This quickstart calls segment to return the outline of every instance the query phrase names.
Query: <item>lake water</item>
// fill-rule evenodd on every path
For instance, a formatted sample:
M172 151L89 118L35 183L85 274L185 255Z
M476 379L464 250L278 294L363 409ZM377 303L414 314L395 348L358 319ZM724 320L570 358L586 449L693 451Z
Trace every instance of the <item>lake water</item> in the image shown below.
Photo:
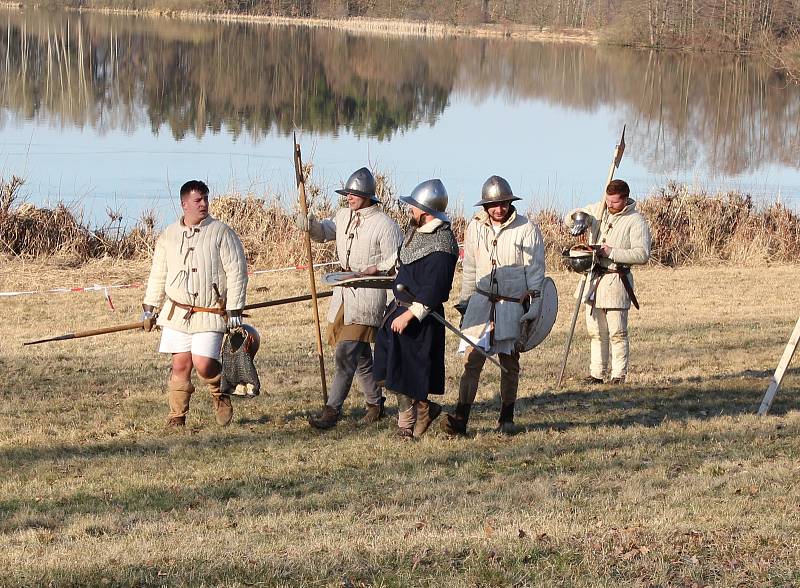
M689 54L507 40L388 38L312 28L0 9L0 67L5 68L0 93L0 176L25 176L24 197L40 206L61 200L82 208L88 218L101 223L108 208L122 213L128 223L152 208L164 223L175 218L177 188L188 178L207 180L213 193L251 191L260 197L279 197L290 206L295 195L291 134L296 131L306 160L314 162L313 180L327 190L337 189L353 170L367 164L391 177L398 194L408 193L419 181L440 176L454 200L469 208L478 200L481 183L492 173L505 176L530 210L552 205L560 209L599 198L620 130L627 123L627 149L618 176L629 181L636 196L650 192L674 180L713 190L741 190L769 200L779 197L795 208L800 195L800 90L762 63L731 55Z

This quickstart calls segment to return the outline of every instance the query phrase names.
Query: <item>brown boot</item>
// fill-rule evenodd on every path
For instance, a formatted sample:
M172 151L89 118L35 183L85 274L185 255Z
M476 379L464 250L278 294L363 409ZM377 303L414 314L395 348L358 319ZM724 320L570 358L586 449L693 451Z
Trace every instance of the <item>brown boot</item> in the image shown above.
M417 419L413 429L413 436L416 438L420 438L427 430L433 421L441 414L442 406L432 401L424 400L419 400L417 403Z
M221 374L212 378L204 380L208 387L211 394L215 412L216 423L221 426L226 426L232 421L233 410L230 396L226 394L222 394L220 390Z
M366 403L367 411L361 422L364 424L375 424L385 416L385 412L384 408L385 398L381 398L378 403L374 404Z
M324 408L322 413L317 417L310 417L308 421L310 426L319 429L329 429L336 426L340 414L338 410L327 405Z
M170 410L167 422L167 427L181 427L185 426L185 421L189 408L190 398L195 389L191 381L179 382L170 379L168 383L168 399Z
M454 414L446 414L441 424L441 429L447 434L453 436L467 436L467 426L471 409L471 404L465 404L459 403L456 407Z

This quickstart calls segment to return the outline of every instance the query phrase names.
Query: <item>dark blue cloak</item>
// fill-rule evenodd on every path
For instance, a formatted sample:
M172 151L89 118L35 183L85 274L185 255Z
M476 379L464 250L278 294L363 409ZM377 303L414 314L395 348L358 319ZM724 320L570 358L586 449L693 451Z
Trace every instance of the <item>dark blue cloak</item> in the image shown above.
M445 394L445 327L429 314L421 321L413 319L401 335L391 331L392 321L406 311L406 307L390 304L387 308L382 324L376 336L373 373L376 379L388 390L401 393L414 399L426 399L429 394ZM443 252L434 252L411 263L400 265L393 289L395 297L400 301L411 302L415 299L440 315L444 316L443 304L448 300L458 256ZM414 298L406 292L398 292L396 284L403 284Z

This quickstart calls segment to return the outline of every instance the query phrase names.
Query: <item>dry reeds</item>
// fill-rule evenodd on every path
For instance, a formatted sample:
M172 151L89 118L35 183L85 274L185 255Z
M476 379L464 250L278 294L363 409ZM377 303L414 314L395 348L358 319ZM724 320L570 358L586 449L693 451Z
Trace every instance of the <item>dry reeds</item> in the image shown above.
M95 229L90 229L80 213L75 213L61 202L53 208L40 208L26 202L18 203L24 180L15 175L8 181L0 180L0 246L4 253L12 256L36 258L50 256L62 256L84 261L105 257L129 259L151 255L157 236L155 230L156 219L152 213L146 213L132 229L124 230L121 225L121 216L109 210L109 220L107 224Z
M732 192L712 195L670 182L666 187L639 202L638 207L649 221L653 238L651 263L670 266L712 263L755 264L769 262L793 262L800 257L800 216L778 201L758 206L748 195ZM156 219L152 213L143 216L132 229L123 229L119 214L108 211L109 220L103 227L90 229L81 218L61 203L52 209L38 208L28 203L15 206L23 180L13 176L9 182L0 181L0 246L8 255L28 257L65 256L81 260L109 257L124 259L146 258L151 254L156 238ZM241 238L250 261L264 268L306 263L302 234L293 225L297 210L283 205L280 197L257 198L253 194L217 196L211 203L211 214L230 225ZM546 209L529 215L541 228L545 243L548 268L561 268L560 252L574 243L557 210ZM377 174L378 196L385 211L403 226L407 226L407 214L399 204L395 188L385 175ZM319 218L330 217L343 202L331 202L321 189L309 182L307 186L309 206ZM334 243L314 244L315 262L322 263L335 261ZM451 215L455 235L461 241L468 218L458 208Z

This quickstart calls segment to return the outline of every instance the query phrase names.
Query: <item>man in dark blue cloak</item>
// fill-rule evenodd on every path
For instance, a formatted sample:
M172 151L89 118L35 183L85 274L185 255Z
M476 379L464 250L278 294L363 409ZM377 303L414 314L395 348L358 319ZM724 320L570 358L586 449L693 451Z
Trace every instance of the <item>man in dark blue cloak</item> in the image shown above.
M398 401L398 434L405 439L421 437L441 411L440 405L427 399L429 395L445 394L445 327L429 314L433 312L444 315L443 303L448 300L458 256L458 245L450 226L450 221L445 213L449 197L441 180L433 179L422 183L400 201L410 205L412 225L398 252L397 273L393 289L395 300L387 308L376 339L374 373L377 380L390 392L396 394Z

